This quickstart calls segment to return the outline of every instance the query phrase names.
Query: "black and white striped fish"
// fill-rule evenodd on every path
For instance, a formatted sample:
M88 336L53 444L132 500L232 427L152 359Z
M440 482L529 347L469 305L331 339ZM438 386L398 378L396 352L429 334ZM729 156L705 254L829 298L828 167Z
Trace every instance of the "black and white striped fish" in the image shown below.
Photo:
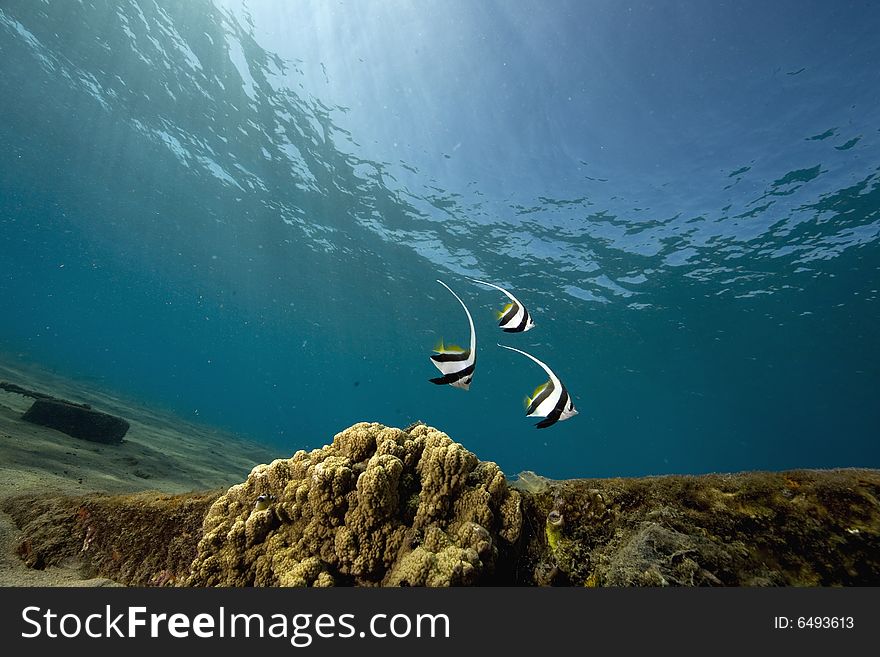
M468 280L497 289L508 297L510 301L498 314L499 326L503 331L512 333L529 331L535 325L528 311L521 302L508 291L498 285L475 279L469 278Z
M443 376L430 379L431 382L440 385L447 384L451 386L468 390L474 373L476 356L476 337L472 317L464 303L444 282L439 280L436 281L448 289L459 302L465 310L470 326L470 349L465 349L453 345L444 346L442 342L434 349L435 353L430 357L435 366L439 369Z
M530 354L515 348L499 344L498 346L517 352L529 358L543 368L549 376L549 381L537 387L531 397L526 398L526 415L532 417L543 417L546 418L536 424L536 428L546 428L559 421L565 420L577 414L570 396L566 388L547 365Z

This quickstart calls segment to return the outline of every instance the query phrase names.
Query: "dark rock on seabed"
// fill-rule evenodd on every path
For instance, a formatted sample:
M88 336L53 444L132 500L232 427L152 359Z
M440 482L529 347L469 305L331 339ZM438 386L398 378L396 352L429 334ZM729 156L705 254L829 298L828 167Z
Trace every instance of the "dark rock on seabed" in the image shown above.
M92 409L88 404L81 404L34 391L6 382L0 382L0 389L35 399L32 405L22 416L23 420L60 431L73 437L104 444L119 444L131 426L129 422L122 418L103 412Z
M105 444L119 444L131 425L124 419L62 400L50 399L36 399L31 407L21 418L26 421L55 429L73 437Z
M35 569L78 560L86 575L100 575L127 585L206 585L199 577L215 554L224 556L216 563L239 564L241 574L254 573L255 583L398 584L400 570L431 573L425 584L458 584L606 586L851 586L880 585L880 470L848 469L554 481L523 472L506 496L479 483L489 465L469 461L461 488L449 488L450 499L440 500L434 494L440 470L432 469L419 485L420 459L412 460L407 492L396 511L394 497L380 496L356 475L380 465L387 471L393 453L418 455L419 440L376 425L354 425L327 447L254 469L248 481L225 492L178 495L145 494L97 497L12 498L2 505L24 532L18 553ZM357 541L370 540L372 525L392 538L398 531L405 540L385 540L385 557L377 551L369 573L352 575ZM517 497L521 516L518 533L508 520L502 533L497 533L499 508L490 499L508 499L509 512ZM426 441L432 465L441 465L436 447L463 463L463 447L436 438ZM353 470L347 486L320 487L332 467L335 474ZM319 508L332 507L323 542L315 543ZM382 504L381 525L363 520L372 501ZM431 500L431 520L420 527L417 506ZM382 440L351 443L352 429L367 437L372 432ZM324 494L334 490L347 499L333 504ZM278 490L267 490L275 470L279 472ZM269 522L259 536L253 527L258 520ZM346 529L347 508L358 522ZM482 495L487 500L486 513L476 504ZM424 428L417 433L426 438L434 429ZM482 544L488 541L502 547L497 551ZM344 457L354 444L360 452ZM467 505L454 497L467 494Z

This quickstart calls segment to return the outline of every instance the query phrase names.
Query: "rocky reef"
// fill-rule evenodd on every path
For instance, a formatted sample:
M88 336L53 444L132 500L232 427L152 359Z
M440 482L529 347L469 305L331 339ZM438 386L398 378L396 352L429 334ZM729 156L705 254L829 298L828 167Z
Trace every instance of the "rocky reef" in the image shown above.
M188 585L330 586L335 584L407 586L469 585L498 582L498 569L519 539L522 523L520 494L510 488L496 463L479 461L476 456L438 430L419 423L407 431L361 422L336 435L331 445L310 452L300 451L291 458L256 467L244 483L233 487L213 504L205 518L204 531Z
M77 559L88 576L99 575L127 585L244 586L438 586L461 585L664 586L833 586L880 585L880 470L848 469L554 481L526 472L511 484L495 463L482 461L443 432L420 423L405 430L361 422L339 433L328 446L255 467L246 480L226 491L176 496L153 494L89 497L13 498L2 505L23 532L18 553L34 569Z
M518 577L521 583L591 586L839 586L880 585L880 470L841 469L612 479L548 481L526 472L514 486L524 490L524 513L532 525Z
M185 580L195 557L203 521L208 509L221 492L169 495L149 492L125 495L18 497L3 500L0 508L11 516L23 534L17 545L18 554L28 567L38 569L75 565L84 578L103 577L129 586L172 586Z

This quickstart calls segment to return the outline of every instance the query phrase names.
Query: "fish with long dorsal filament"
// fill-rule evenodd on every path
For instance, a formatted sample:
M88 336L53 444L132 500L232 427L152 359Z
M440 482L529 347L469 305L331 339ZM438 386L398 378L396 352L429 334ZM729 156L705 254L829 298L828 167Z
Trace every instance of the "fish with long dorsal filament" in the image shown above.
M447 384L461 389L468 390L474 374L476 357L476 337L474 325L470 312L459 296L446 284L437 278L437 282L444 286L457 299L464 309L467 316L470 328L470 349L464 349L455 345L445 346L442 341L434 349L435 353L430 357L434 365L439 369L443 376L430 379L432 383L439 385Z
M526 398L526 415L530 417L543 417L546 418L535 425L538 429L549 427L557 422L570 418L578 413L567 390L560 380L547 365L529 353L515 348L499 344L497 346L522 354L536 363L545 370L549 377L547 382L536 388L532 396Z
M507 290L495 284L472 278L468 278L468 280L497 289L507 296L511 301L496 315L499 322L499 326L503 331L511 333L522 332L527 331L536 326L530 314L523 304L511 293Z

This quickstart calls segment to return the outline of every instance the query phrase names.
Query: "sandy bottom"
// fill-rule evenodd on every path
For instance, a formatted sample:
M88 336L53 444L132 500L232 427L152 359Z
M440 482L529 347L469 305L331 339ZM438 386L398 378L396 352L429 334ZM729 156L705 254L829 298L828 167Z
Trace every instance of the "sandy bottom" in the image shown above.
M291 455L271 452L269 448L224 432L189 423L171 414L155 410L84 384L67 380L34 367L2 358L0 362L0 380L71 401L90 404L93 408L124 417L131 425L121 445L105 445L74 438L58 431L31 424L20 419L34 400L24 396L0 390L0 500L13 496L41 494L86 495L97 493L121 493L153 490L170 493L224 489L245 479L254 465ZM113 585L109 580L82 578L75 565L35 570L26 568L15 552L20 540L20 533L8 515L0 511L0 586L90 586Z

